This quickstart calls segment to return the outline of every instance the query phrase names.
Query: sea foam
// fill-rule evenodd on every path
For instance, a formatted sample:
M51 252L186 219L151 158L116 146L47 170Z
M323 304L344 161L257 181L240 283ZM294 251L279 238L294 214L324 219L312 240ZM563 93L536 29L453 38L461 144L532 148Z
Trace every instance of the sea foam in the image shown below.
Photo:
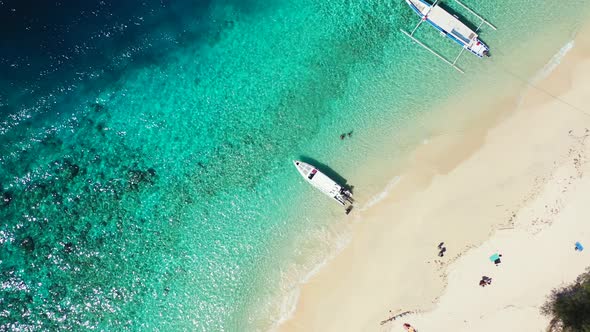
M534 75L531 81L534 84L544 79L558 67L561 63L563 59L573 48L575 43L574 40L571 40L562 47L560 49L544 66L541 70Z
M313 267L309 272L303 274L294 287L281 299L280 306L280 310L277 318L269 329L269 331L275 331L284 323L293 317L294 313L295 313L301 292L301 287L305 284L333 259L341 253L350 243L352 238L346 233L338 236L331 249L327 255L316 264Z
M401 176L397 176L390 180L382 191L376 194L365 203L360 209L360 211L364 211L370 208L385 199L389 194L394 187L400 182L401 178Z
M570 41L560 48L542 68L533 75L531 79L527 83L532 87L538 89L537 84L538 83L549 76L561 63L563 59L573 48L575 43L574 40L570 40ZM518 98L517 107L520 107L527 92L527 89L521 92Z

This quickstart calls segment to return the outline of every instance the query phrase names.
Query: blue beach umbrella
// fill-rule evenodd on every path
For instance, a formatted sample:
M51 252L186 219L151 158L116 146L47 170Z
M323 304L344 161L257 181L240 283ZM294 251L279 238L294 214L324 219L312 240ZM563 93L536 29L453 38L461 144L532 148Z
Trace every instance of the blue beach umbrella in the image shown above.
M500 263L500 255L498 253L494 253L493 255L489 257L490 261L496 264Z
M581 244L580 242L576 242L575 245L576 250L578 251L582 251L584 248Z

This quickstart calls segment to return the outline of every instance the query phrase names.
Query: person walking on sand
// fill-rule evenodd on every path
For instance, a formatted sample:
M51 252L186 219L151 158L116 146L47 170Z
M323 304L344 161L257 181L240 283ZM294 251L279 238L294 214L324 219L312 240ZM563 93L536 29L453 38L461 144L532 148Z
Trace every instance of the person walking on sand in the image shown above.
M403 327L409 332L417 332L410 324L406 323L404 323Z
M482 276L482 278L479 283L480 286L483 287L488 286L486 285L491 285L492 279L492 278L486 276Z

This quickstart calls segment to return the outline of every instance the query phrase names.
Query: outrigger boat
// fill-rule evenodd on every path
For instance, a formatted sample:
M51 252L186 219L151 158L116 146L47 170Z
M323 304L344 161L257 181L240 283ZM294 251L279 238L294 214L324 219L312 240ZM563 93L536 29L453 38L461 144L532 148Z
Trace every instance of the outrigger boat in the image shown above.
M496 30L494 26L478 15L458 0L455 0L458 4L480 19L480 23L475 31L459 20L457 16L451 14L441 7L438 0L431 4L424 0L404 0L421 18L420 22L414 28L411 33L401 30L405 34L417 43L460 72L464 71L455 65L465 49L481 58L485 56L490 56L489 47L479 39L477 32L484 23ZM449 38L462 46L462 50L452 62L448 60L439 54L414 37L414 34L420 25L425 21L434 27L444 36Z
M346 214L350 213L353 207L352 205L353 201L351 191L340 185L320 171L314 166L307 163L296 160L295 159L294 164L300 174L304 177L306 181L326 195L333 199L341 205L345 207Z

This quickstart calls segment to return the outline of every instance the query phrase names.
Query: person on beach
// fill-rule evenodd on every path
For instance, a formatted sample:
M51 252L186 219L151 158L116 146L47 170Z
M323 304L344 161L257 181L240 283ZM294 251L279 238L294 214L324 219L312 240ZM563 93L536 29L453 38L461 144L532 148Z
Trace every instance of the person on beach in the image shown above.
M492 280L493 279L486 276L482 276L482 278L479 283L480 286L483 287L488 286L486 285L491 285Z
M438 256L441 257L443 257L445 252L446 252L447 248L446 250L446 247L442 247L439 252Z
M410 324L406 323L404 323L403 327L409 332L417 332Z

